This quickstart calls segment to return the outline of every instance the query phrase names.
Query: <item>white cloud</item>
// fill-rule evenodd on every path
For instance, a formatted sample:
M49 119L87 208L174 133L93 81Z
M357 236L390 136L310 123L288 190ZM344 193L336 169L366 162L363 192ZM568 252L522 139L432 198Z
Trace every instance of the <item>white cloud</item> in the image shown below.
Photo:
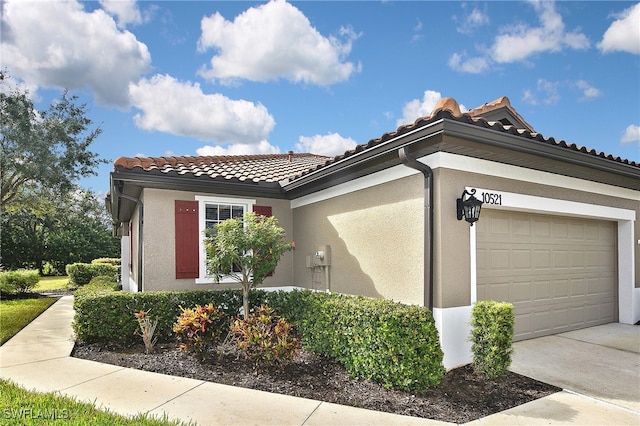
M353 148L357 145L356 141L350 138L346 138L336 133L330 133L325 135L304 136L300 136L299 141L296 145L296 150L302 152L307 152L319 155L334 156L341 154Z
M402 125L412 123L420 117L429 116L438 102L442 97L440 92L430 90L426 90L422 99L414 99L406 103L403 108L403 114L402 118L398 119L396 124L398 127Z
M138 7L136 0L99 0L100 4L105 11L111 15L117 17L119 28L125 28L128 24L138 25L144 22L143 16Z
M491 49L493 59L499 63L508 63L522 61L537 53L548 52L557 52L567 48L583 50L589 47L590 43L587 37L579 32L566 32L562 17L555 9L555 3L546 1L536 1L531 3L538 15L540 26L532 27L522 24L506 29L503 34L497 36Z
M403 117L397 120L396 124L398 127L415 122L420 117L430 116L438 102L443 98L440 92L430 90L426 90L423 95L423 99L414 99L406 103L403 108ZM461 112L468 111L464 105L459 104Z
M233 21L228 21L218 13L202 19L201 24L202 33L198 43L199 50L216 49L216 54L211 58L209 67L203 67L199 72L202 77L213 80L217 79L226 84L241 79L261 82L283 78L296 82L300 82L327 85L347 80L353 73L359 71L360 66L344 60L351 51L353 41L359 37L351 28L341 28L338 36L325 37L316 30L305 15L292 5L282 0L275 0L268 3L250 8L238 16Z
M151 58L146 45L138 41L132 33L118 30L112 17L100 9L89 13L84 10L82 4L75 1L16 1L10 0L3 3L2 24L2 41L1 46L3 67L10 69L12 75L30 84L44 87L78 89L89 87L93 92L97 103L122 107L128 107L128 84L136 80L150 68Z
M581 101L594 99L601 96L602 92L598 89L592 86L584 80L578 80L575 84L576 87L581 90L583 95L580 99Z
M416 42L423 38L423 34L421 32L423 25L422 21L419 19L417 19L417 23L413 28L413 35L411 39L412 42Z
M640 2L616 15L616 19L605 32L601 41L597 46L603 53L618 51L628 52L634 54L640 54Z
M640 143L640 126L636 125L629 125L626 129L621 139L621 143L626 144L636 142Z
M240 143L228 145L226 148L219 145L213 146L207 145L197 149L196 152L198 156L210 156L233 155L269 154L276 154L280 153L280 149L277 147L270 144L264 139L257 144L244 144Z
M459 25L455 28L459 33L466 34L470 34L482 26L489 24L489 17L487 13L486 6L483 12L474 5L473 9L469 12L467 12L467 3L463 3L461 5L465 12L465 15L460 19L456 16L454 16L454 21Z
M488 69L491 63L490 59L484 56L480 56L469 58L468 59L465 51L461 54L457 53L452 54L448 63L451 69L461 72L476 74L481 73Z
M561 98L558 91L559 83L546 80L547 79L538 79L535 92L529 89L525 89L523 92L523 101L531 105L537 106L541 104L546 105L552 105L557 103Z
M525 61L535 54L550 52L559 52L565 49L583 50L589 48L590 42L584 34L578 31L567 32L562 17L556 10L554 2L546 1L531 1L540 22L539 26L532 26L525 24L518 24L509 26L502 29L500 34L496 36L490 48L480 47L481 52L478 56L467 59L466 52L453 54L449 60L449 67L457 71L471 73L481 73L487 70L493 63L509 63ZM481 19L482 14L475 19Z
M146 130L166 132L171 134L224 143L259 144L266 138L275 125L274 119L263 105L243 100L232 100L220 94L204 94L197 83L181 82L168 75L156 75L149 79L143 79L139 82L130 86L130 93L132 104L143 112L134 116L134 122L140 128Z

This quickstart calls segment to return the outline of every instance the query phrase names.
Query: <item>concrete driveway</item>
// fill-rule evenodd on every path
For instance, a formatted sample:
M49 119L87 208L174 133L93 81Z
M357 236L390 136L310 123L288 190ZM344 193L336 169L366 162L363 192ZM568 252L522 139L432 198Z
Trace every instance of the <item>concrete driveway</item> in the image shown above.
M640 326L614 323L514 343L514 352L510 370L515 372L563 388L568 391L584 395L636 412L640 412Z

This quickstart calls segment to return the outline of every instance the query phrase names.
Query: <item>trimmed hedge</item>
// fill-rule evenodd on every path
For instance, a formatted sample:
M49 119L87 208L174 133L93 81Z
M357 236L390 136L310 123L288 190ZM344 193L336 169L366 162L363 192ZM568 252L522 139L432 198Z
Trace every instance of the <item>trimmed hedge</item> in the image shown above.
M366 379L381 384L385 387L417 392L424 392L429 388L440 383L445 370L442 365L443 353L440 346L438 332L431 312L423 307L406 305L383 299L371 299L333 294L315 293L311 298L311 307L299 325L301 329L303 344L305 348L314 352L332 357L343 364L353 376Z
M107 276L112 277L114 281L117 281L119 272L118 267L108 263L97 263L93 264L81 263L76 263L65 266L66 272L70 279L70 284L79 287L88 284L94 277L103 276Z
M472 343L473 363L474 369L479 373L490 379L495 379L503 376L506 372L511 363L512 345L512 340L514 332L514 308L512 303L491 301L480 301L473 305L471 323L473 328L469 339Z
M90 343L102 341L123 344L130 344L137 340L135 332L139 325L133 314L142 310L149 311L149 316L152 320L159 319L155 334L161 342L175 338L172 329L182 311L179 307L191 308L197 305L205 305L211 303L218 307L229 317L236 317L242 304L242 293L238 290L217 291L213 290L144 292L138 293L99 290L77 293L83 289L79 289L74 295L74 308L76 312L73 323L73 327L78 340ZM256 307L265 302L265 291L253 290L250 296L250 304Z
M305 348L314 353L331 357L343 364L352 376L380 383L386 387L415 392L425 392L440 382L446 370L442 365L443 353L440 346L438 333L432 314L427 308L402 304L386 300L313 292L307 290L290 292L253 290L250 294L250 306L255 307L266 303L280 315L295 326ZM74 329L79 340L90 342L103 341L130 343L135 339L136 321L132 313L150 309L150 318L159 320L156 333L160 340L172 339L172 327L181 312L180 306L186 308L213 303L230 317L237 317L243 301L240 290L215 291L154 292L144 293L114 292L106 294L86 293L76 297L74 304L75 310Z
M115 266L120 266L121 262L121 258L96 258L98 259L93 259L90 264L109 264Z
M0 290L9 294L16 293L24 293L32 290L36 286L40 279L38 270L17 270L13 271L0 272Z

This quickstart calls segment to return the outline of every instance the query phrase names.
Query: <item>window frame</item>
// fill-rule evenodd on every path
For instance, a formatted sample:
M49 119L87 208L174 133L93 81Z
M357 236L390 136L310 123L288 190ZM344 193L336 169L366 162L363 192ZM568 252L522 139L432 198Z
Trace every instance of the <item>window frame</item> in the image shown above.
M198 203L199 240L199 250L202 255L199 266L199 277L195 279L195 284L211 284L216 282L212 276L207 275L206 266L206 252L204 243L205 239L206 219L206 208L208 204L242 206L245 213L253 211L253 207L256 203L256 199L237 198L210 196L195 196L195 199ZM218 282L221 284L239 283L230 277L224 277Z

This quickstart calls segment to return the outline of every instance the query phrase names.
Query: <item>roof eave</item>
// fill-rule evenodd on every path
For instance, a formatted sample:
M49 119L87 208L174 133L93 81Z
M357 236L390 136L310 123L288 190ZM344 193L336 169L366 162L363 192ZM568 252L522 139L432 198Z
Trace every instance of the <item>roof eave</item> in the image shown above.
M285 198L285 194L280 184L276 182L263 182L241 181L234 179L229 180L213 179L206 177L174 176L167 174L154 174L147 172L136 172L128 170L117 170L112 173L112 180L122 182L127 185L133 185L148 188L154 188L172 190L181 190L193 192L232 194L241 194L249 196L259 196L271 198Z
M475 125L454 120L446 119L445 131L446 135L478 142L489 145L560 161L575 165L599 170L629 178L640 179L640 168L627 164L564 147L552 143L494 130L481 128Z
M435 121L393 137L370 148L345 157L328 165L308 173L284 185L283 189L288 192L294 191L318 181L326 179L352 168L374 160L384 155L397 152L397 150L405 146L409 145L435 137L443 132L443 120L441 119ZM397 164L401 163L398 157Z

